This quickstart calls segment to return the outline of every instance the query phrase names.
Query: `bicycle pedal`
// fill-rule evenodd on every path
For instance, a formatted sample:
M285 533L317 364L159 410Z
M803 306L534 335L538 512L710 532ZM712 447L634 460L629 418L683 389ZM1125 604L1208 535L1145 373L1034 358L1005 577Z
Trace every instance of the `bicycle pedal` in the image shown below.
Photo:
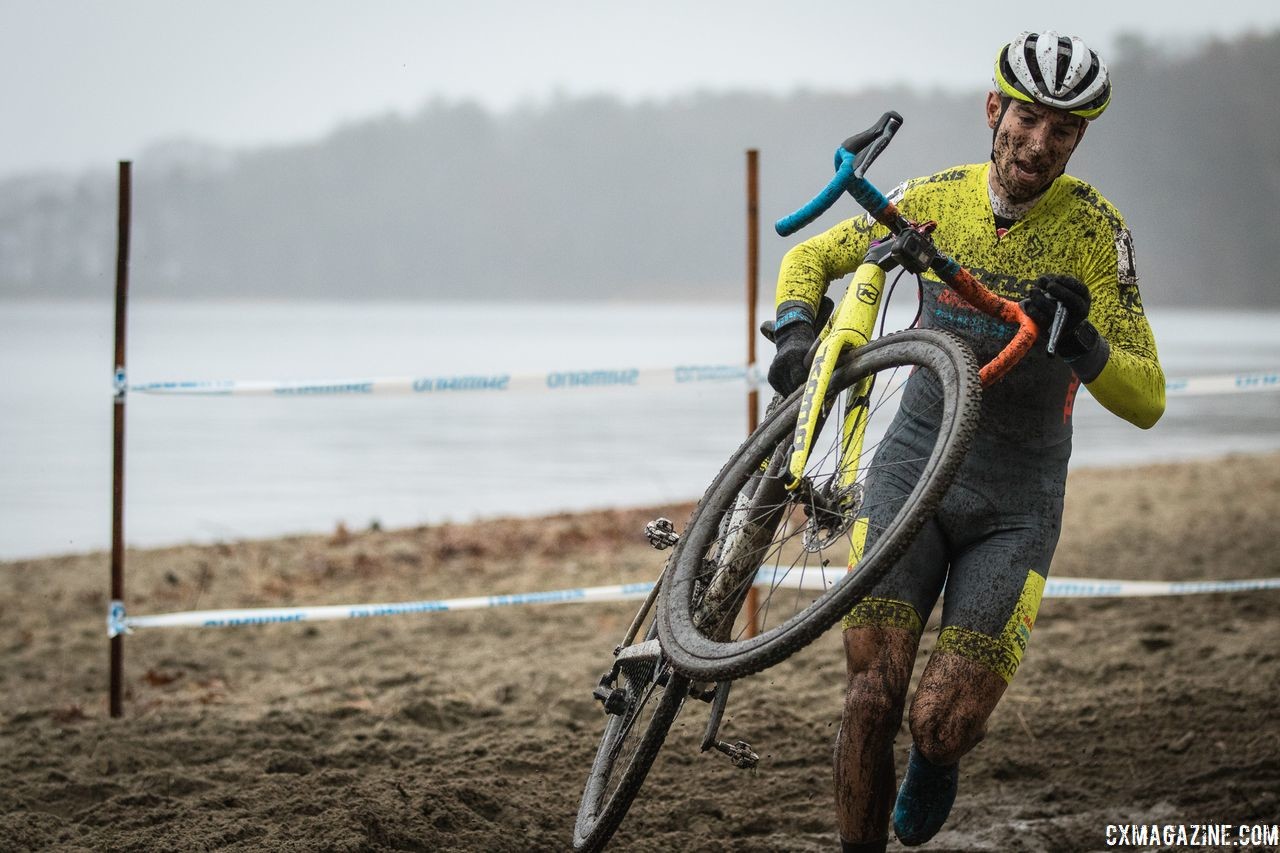
M759 759L758 754L754 752L749 744L744 741L736 741L733 745L723 741L716 741L715 748L726 755L734 766L743 769L753 769L757 766Z
M644 533L652 547L657 550L664 550L677 544L681 536L675 532L674 524L663 516L646 524Z

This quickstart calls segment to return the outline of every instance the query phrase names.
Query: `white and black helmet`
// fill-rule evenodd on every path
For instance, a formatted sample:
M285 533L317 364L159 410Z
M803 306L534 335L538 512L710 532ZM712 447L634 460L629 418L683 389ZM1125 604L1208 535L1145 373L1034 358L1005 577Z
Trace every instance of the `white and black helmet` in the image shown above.
M1003 95L1027 102L1032 102L1059 109L1090 120L1099 117L1108 105L1111 97L1111 86L1106 65L1080 38L1060 36L1054 31L1048 30L1042 33L1024 32L1000 49L995 65L994 83Z

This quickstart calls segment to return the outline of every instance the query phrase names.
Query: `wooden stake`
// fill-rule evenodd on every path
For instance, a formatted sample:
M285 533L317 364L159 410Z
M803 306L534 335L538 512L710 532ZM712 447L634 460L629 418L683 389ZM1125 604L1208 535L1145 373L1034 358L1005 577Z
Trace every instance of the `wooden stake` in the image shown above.
M759 255L758 196L758 149L748 149L746 153L747 161L747 271L746 289L747 309L747 359L748 369L754 366L756 361L756 309L758 294ZM753 637L757 635L759 601L758 590L753 586L748 592L746 603L746 637ZM747 396L747 432L750 436L758 426L759 393L751 386Z
M111 602L113 616L124 605L124 550L123 527L125 412L127 385L125 352L131 205L131 162L121 161L119 165L119 193L115 312L115 334L113 418L113 489L112 512ZM117 718L123 715L123 634L117 634L110 638L110 717Z

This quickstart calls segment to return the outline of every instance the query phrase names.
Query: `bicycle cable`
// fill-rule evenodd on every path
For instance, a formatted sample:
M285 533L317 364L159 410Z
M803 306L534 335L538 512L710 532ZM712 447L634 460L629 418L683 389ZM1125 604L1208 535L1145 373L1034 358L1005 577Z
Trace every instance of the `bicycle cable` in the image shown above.
M903 267L894 278L890 285L884 300L884 307L881 315L880 336L884 335L887 321L888 309L898 282L907 271ZM920 321L922 315L923 301L923 281L920 275L916 273L917 285L917 294L918 298L916 314L912 321L906 328L915 328Z

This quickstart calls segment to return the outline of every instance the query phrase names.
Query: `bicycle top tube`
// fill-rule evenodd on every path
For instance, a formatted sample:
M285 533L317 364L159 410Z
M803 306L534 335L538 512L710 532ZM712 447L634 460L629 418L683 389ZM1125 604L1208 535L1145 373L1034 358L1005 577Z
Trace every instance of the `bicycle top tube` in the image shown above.
M776 222L775 229L780 236L788 236L816 220L846 192L878 222L896 236L915 226L865 176L865 171L884 149L903 122L902 117L895 112L887 112L871 128L848 139L835 152L836 173L823 190L802 208ZM980 375L984 388L999 380L1027 354L1037 339L1038 329L1018 303L999 296L987 288L959 263L940 251L928 265L943 281L981 312L1017 326L1017 331L1005 348L980 369Z

